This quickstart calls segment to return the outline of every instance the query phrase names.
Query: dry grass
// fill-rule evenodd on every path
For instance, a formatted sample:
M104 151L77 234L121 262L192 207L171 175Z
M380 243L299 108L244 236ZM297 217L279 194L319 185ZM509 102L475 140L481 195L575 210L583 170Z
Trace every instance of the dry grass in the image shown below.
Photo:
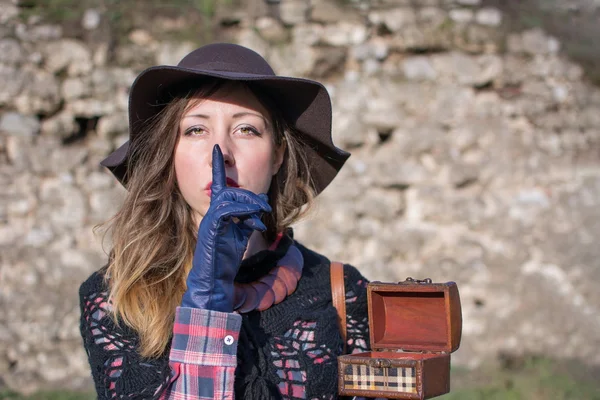
M441 400L600 400L600 367L593 368L575 360L567 361L560 361L532 356L521 357L503 356L498 365L490 365L481 367L474 371L457 368L452 369L452 392L438 398ZM92 393L62 392L42 392L29 396L20 395L14 392L4 392L0 391L0 400L90 400L96 397Z

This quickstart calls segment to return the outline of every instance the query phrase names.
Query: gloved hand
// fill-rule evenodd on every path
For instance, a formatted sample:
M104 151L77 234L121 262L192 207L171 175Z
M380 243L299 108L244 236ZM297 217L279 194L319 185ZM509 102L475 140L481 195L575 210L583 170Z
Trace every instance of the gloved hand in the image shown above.
M265 231L266 227L259 218L263 212L271 212L266 193L258 195L244 189L227 187L224 160L219 146L215 144L212 156L213 161L212 168L213 179L211 187L211 200L210 205L199 226L198 238L193 258L192 267L187 279L187 288L182 300L182 306L232 313L234 300L234 279L238 271L250 237L254 230Z

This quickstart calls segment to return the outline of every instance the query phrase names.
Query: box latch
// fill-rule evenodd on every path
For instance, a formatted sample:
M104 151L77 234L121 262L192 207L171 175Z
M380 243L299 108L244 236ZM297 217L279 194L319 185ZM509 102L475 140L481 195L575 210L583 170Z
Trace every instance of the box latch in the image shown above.
M391 366L391 361L388 359L373 359L369 360L369 365L374 368L390 368Z

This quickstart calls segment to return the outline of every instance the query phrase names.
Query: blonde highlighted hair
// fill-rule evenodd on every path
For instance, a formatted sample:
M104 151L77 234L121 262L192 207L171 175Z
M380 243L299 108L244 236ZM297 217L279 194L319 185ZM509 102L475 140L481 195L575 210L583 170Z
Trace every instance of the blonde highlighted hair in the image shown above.
M138 333L140 340L139 353L145 357L155 357L164 353L171 336L176 307L181 303L196 242L197 228L189 206L185 201L177 185L174 164L174 153L180 136L178 131L179 121L188 109L199 100L210 96L225 85L245 85L271 114L275 146L285 145L284 162L272 182L269 192L272 213L262 216L267 229L264 235L269 241L304 215L312 203L314 191L307 159L302 149L299 135L287 123L274 105L274 101L264 92L250 84L212 79L194 85L194 89L173 88L165 104L152 120L148 121L143 134L131 140L127 185L128 192L121 208L105 225L112 239L112 248L105 276L115 321L126 324Z

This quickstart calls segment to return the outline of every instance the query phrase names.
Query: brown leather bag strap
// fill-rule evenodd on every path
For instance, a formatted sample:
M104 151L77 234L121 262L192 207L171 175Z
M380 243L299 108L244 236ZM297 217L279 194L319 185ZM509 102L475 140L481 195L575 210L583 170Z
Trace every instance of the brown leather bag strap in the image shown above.
M344 271L343 264L339 262L331 262L330 267L332 298L333 304L337 311L338 317L338 323L343 341L344 345L344 353L346 352L347 334L346 327L346 311L345 294Z

